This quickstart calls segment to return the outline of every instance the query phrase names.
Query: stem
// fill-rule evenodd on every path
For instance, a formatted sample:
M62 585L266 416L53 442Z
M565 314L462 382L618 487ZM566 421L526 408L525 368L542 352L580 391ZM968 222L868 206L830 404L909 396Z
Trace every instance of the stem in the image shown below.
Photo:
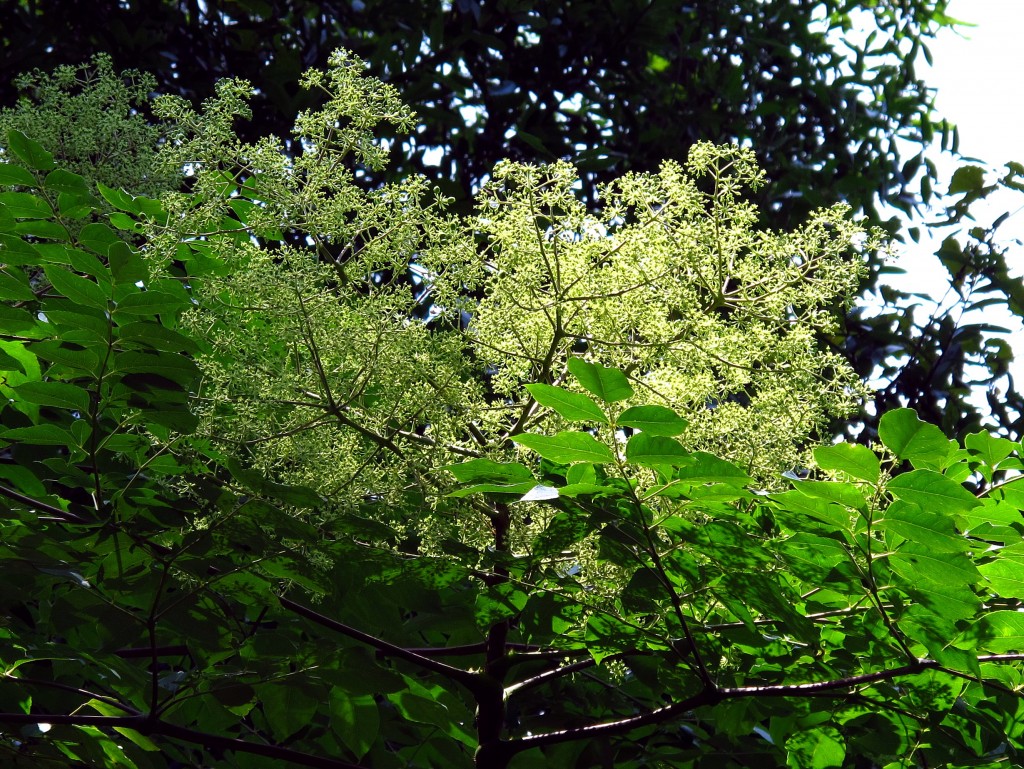
M462 685L475 695L486 693L487 687L480 675L443 663L370 635L320 614L283 596L277 596L282 607L323 626L373 647L386 656L404 660L425 669L439 674Z
M486 684L479 692L474 693L477 704L476 725L479 745L476 758L476 766L480 769L490 769L490 764L485 762L487 745L500 744L506 715L503 682L504 676L507 672L506 657L510 619L505 619L490 627L485 644L485 659L483 677ZM499 554L505 552L511 519L508 505L495 503L491 517L495 550ZM487 582L488 586L508 583L508 569L499 565ZM499 764L495 769L502 769Z

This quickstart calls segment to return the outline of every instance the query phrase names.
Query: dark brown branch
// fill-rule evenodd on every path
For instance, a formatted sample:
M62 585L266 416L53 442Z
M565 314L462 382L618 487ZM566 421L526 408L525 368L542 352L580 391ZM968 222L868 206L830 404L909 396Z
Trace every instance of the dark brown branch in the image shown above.
M47 688L74 693L90 699L94 699L114 707L131 716L143 716L140 711L104 694L100 694L70 685L58 682L39 679L20 677L9 674L4 677L11 682L23 686L35 686L43 688Z
M316 612L283 596L279 596L278 600L283 607L322 626L335 631L373 647L387 656L410 662L426 670L440 674L462 685L475 695L489 689L477 674L435 660L365 633Z
M486 646L484 642L479 643L447 647L432 647L410 648L407 651L429 657L454 656L467 656L485 653ZM537 655L542 658L553 657L557 658L570 656L575 652L556 650L547 650L537 645L517 643L507 643L506 648L511 651L517 651L526 654Z
M597 664L592 657L569 664L557 667L543 672L505 688L505 696L508 697L523 690L544 684L548 681L567 675L584 670Z
M128 728L148 736L163 736L199 745L205 748L249 753L279 760L295 765L312 767L316 769L365 769L359 765L336 759L312 755L280 746L249 742L244 740L219 736L186 728L144 716L127 716L121 717L53 714L0 713L0 724L63 724L87 726L98 728Z
M56 518L65 523L81 525L97 525L97 521L90 520L78 515L40 501L0 484L0 494Z
M517 753L542 746L625 733L644 726L666 722L678 715L702 706L714 705L725 699L816 696L831 694L909 675L915 675L928 670L947 670L935 660L921 659L912 663L881 671L819 682L712 689L707 689L686 700L628 718L526 737L488 746L488 758L494 761L494 766L499 766ZM1024 653L980 655L977 662L1009 662L1024 661Z

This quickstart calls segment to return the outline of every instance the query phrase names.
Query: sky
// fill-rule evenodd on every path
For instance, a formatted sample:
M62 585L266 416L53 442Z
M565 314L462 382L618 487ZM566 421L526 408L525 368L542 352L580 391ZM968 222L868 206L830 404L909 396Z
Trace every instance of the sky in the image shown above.
M961 153L999 171L1007 161L1024 162L1024 0L951 0L946 15L976 25L942 29L930 46L933 63L931 67L919 60L918 76L935 89L937 113L959 126ZM933 255L946 233L939 230L933 239L905 245L897 265L907 272L890 280L893 285L904 290L942 294L948 287L944 269ZM981 205L972 206L978 225L987 226L1006 211L1011 215L1000 229L1000 241L1024 240L1024 194L1003 191ZM985 321L1008 326L1018 359L1013 369L1016 380L1024 381L1024 329L1019 318L988 311ZM967 162L934 152L941 180L935 189L942 190L957 167ZM1014 245L1007 258L1013 275L1024 276L1024 245ZM925 221L936 220L935 213L925 216Z

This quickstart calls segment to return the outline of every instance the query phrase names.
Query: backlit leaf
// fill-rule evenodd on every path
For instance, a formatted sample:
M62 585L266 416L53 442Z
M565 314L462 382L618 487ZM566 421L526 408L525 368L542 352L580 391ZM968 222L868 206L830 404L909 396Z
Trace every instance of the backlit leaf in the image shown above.
M605 403L610 403L626 399L633 396L634 392L624 373L620 370L586 362L579 358L570 358L568 362L569 371L575 376L582 386Z
M635 428L651 435L672 437L682 434L688 423L671 409L663 406L653 405L629 407L618 417L617 425Z
M599 406L588 396L545 384L532 384L525 387L540 405L550 408L568 421L594 421L602 423L608 423L607 417Z
M937 426L921 421L913 409L897 409L884 414L879 423L879 438L898 458L910 461L916 467L939 468L949 453L949 441Z
M598 441L591 435L581 432L561 432L554 436L548 436L529 434L513 436L512 441L534 451L546 459L563 464L578 462L607 463L613 462L613 457L608 447Z
M878 483L880 472L880 465L879 460L875 453L866 447L856 444L841 443L835 445L820 447L813 451L815 460L819 467L828 470L837 470L853 477L873 483Z

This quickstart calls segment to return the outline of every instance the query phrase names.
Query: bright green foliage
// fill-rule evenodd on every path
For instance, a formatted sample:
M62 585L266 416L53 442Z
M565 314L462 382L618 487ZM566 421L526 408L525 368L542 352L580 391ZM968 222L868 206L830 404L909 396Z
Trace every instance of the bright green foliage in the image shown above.
M1021 444L977 433L960 446L904 408L881 418L879 451L837 444L812 451L821 475L784 483L777 475L827 408L842 405L847 379L807 341L858 269L845 255L857 230L836 211L822 213L797 234L756 234L736 186L757 178L745 152L702 146L691 162L696 179L674 166L612 185L601 238L571 205L571 170L504 166L482 194L481 216L467 224L449 218L420 180L363 191L357 164L382 161L365 133L376 119L410 120L393 95L340 56L322 84L330 103L300 120L302 156L289 161L274 139L249 147L231 139L230 122L243 108L244 85L227 82L200 115L173 101L162 108L180 129L167 157L192 173L192 191L151 199L97 184L107 215L84 177L57 167L45 146L19 134L8 146L20 163L0 165L0 601L0 764L98 767L421 767L648 766L933 767L1021 763L1024 539Z
M489 535L486 519L442 497L448 479L434 470L466 456L511 459L509 439L529 426L556 433L568 420L594 414L581 389L629 406L656 402L681 414L685 444L734 459L766 483L801 460L800 448L828 418L852 409L860 385L841 360L816 348L815 334L833 327L832 307L850 298L863 271L857 249L879 247L840 207L820 211L793 234L758 231L756 210L741 198L762 180L750 151L699 144L685 168L670 162L656 175L630 175L605 188L606 208L596 219L573 193L577 173L566 163L542 168L502 163L480 193L479 215L468 222L455 221L420 177L364 191L356 182L387 159L371 130L382 121L407 129L413 118L390 88L361 76L359 60L339 52L329 73L308 73L303 84L324 90L327 104L298 118L292 146L303 152L290 158L276 137L248 145L236 139L231 122L247 115L245 83L225 80L199 113L177 98L158 101L157 112L171 125L163 162L191 174L190 193L164 196L171 222L144 225L156 262L183 262L197 303L184 322L204 343L200 430L221 448L284 483L308 485L326 498L321 514L369 516L406 536L425 537L428 548L450 538L478 544ZM560 395L574 349L598 372L610 365L621 382L604 383L598 373ZM433 509L434 515L407 516L406 503Z
M62 169L81 175L91 184L98 182L116 188L124 187L136 194L155 196L176 185L177 174L158 171L156 153L162 127L147 120L145 110L156 87L153 77L131 70L116 74L109 56L98 54L89 64L78 67L60 66L51 73L36 71L19 77L15 82L22 95L16 107L0 110L0 146L7 154L2 160L23 164L31 169L42 170L37 163L18 150L19 137L14 131L32 138L57 158Z

